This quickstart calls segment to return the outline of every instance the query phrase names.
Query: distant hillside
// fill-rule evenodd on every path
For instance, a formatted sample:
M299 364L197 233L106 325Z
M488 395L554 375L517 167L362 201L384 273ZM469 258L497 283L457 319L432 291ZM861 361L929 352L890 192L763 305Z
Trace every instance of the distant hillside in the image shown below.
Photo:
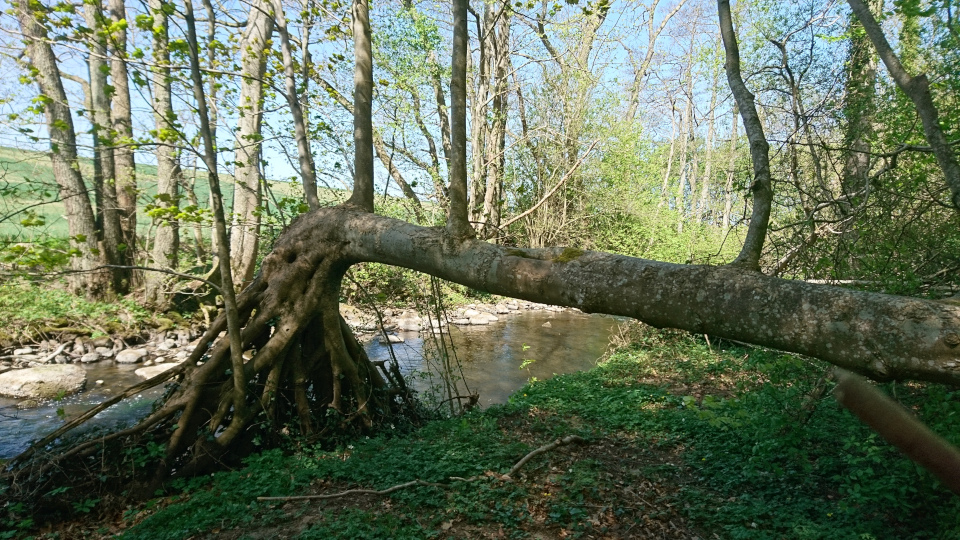
M0 147L0 220L0 238L9 240L27 240L39 234L66 237L67 229L62 202L57 202L57 188L49 158L45 153ZM137 164L137 181L140 192L138 207L142 208L152 201L157 187L157 166L148 164ZM209 208L209 186L206 180L206 172L185 170L188 179L196 174L195 191L200 207ZM285 197L302 198L302 186L289 182L269 181L274 197L278 200ZM220 179L222 184L225 205L229 211L233 205L234 180L231 175L221 174ZM14 213L27 207L46 224L41 227L22 227L21 222L27 215L23 213L10 217ZM90 158L80 158L81 171L89 186L93 175L93 164ZM151 226L149 219L141 211L138 215L138 229L145 231ZM320 197L332 200L342 197L341 193L323 189ZM267 197L268 206L271 210L275 209L273 198ZM189 204L184 194L184 204Z

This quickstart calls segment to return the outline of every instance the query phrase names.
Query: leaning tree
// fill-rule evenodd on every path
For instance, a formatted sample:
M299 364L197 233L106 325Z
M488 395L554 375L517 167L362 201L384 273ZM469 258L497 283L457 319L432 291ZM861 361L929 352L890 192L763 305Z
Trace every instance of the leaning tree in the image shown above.
M879 380L909 379L960 384L960 305L866 292L767 277L756 269L769 207L755 210L750 239L735 264L720 266L679 265L569 248L526 249L493 244L476 238L468 217L466 84L468 0L454 0L451 96L451 158L447 223L442 227L424 227L374 214L370 106L370 42L366 0L355 0L352 4L358 71L355 77L357 160L353 197L338 207L313 209L290 225L263 262L259 273L227 310L233 321L223 315L214 321L186 362L129 390L65 425L8 464L6 475L27 494L55 478L58 472L103 467L102 453L118 445L152 443L164 449L151 474L136 479L151 491L170 477L196 474L250 449L253 438L291 424L314 436L349 425L371 427L407 406L393 371L371 362L338 311L341 282L351 264L375 262L404 267L495 294L633 318L658 327L672 327L808 355ZM170 390L153 412L133 427L50 452L49 445L66 432L122 398L171 380ZM752 97L739 74L738 53L727 1L718 2L727 58L726 69L749 134L756 177L753 188L758 204L767 204L770 186L765 143Z

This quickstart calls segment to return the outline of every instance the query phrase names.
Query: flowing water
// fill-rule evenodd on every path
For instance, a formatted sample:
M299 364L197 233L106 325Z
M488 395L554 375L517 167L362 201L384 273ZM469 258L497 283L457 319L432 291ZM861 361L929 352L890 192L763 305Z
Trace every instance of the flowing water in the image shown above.
M481 406L505 402L511 394L520 388L532 377L542 380L558 374L590 369L607 348L611 334L618 327L618 320L612 317L566 312L533 311L504 316L497 322L487 326L451 327L450 331L456 355L460 361L463 377L470 391L479 392ZM422 376L425 370L438 362L425 357L424 338L430 340L429 334L399 333L406 341L401 344L393 344L394 352L405 376L413 379L413 385L419 389L426 389L439 377ZM390 359L388 346L374 342L367 346L367 352L373 360Z
M452 346L460 363L463 380L471 392L479 392L481 406L502 403L532 377L545 379L555 375L592 368L606 349L611 334L617 327L617 318L568 312L530 311L501 317L499 321L486 326L450 327ZM29 441L42 437L69 419L102 402L128 387L141 381L133 372L139 365L119 365L108 362L84 365L88 377L85 391L57 402L46 402L35 408L17 409L17 401L0 397L0 459L13 457L28 447ZM429 391L440 380L436 373L437 355L430 352L435 341L426 333L400 333L406 342L393 345L394 353L406 378L420 391ZM150 390L110 407L88 423L87 429L131 424L148 412L152 404L163 392L163 387ZM390 348L375 340L365 347L372 360L390 359Z

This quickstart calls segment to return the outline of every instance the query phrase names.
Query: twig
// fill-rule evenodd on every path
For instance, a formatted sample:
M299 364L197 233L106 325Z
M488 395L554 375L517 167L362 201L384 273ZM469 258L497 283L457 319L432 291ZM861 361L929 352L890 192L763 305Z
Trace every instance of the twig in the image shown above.
M584 153L565 175L559 180L555 186L535 204L530 208L518 215L508 220L500 225L499 229L505 229L510 225L532 213L551 197L577 170L584 161L590 154L600 141L599 138L592 143Z
M561 446L577 443L582 444L586 442L583 438L575 435L570 435L568 436L557 440L549 444L540 447L532 451L525 456L513 466L506 476L510 477L520 470L529 460L536 456L553 450Z
M257 497L257 501L289 501L312 500L327 500L352 495L366 494L383 496L413 486L422 486L448 488L454 482L473 482L488 475L465 478L453 476L449 477L447 482L441 483L429 482L418 479L392 486L383 490L363 489L352 489L332 494L296 496ZM575 435L570 435L531 451L515 464L506 475L500 476L501 479L508 480L535 456L551 451L559 447L575 443L585 444L587 440Z

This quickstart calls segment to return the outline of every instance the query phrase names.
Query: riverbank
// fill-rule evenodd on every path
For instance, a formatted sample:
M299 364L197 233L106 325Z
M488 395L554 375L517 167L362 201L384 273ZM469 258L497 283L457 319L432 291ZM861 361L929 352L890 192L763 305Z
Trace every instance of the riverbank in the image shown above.
M595 369L529 384L505 404L401 433L401 427L324 452L291 439L289 446L250 457L243 469L180 482L174 491L120 513L101 511L102 505L91 496L90 520L59 529L62 537L114 537L156 539L203 538L716 538L945 538L960 535L960 502L838 406L830 395L825 367L804 358L640 327L615 354ZM898 385L895 395L934 429L960 443L960 394L939 385ZM351 489L383 490L406 485L386 495L355 493L323 501L257 501L258 497L332 494ZM584 440L538 453L508 479L504 475L530 452L570 435ZM415 480L437 485L408 485Z
M23 282L0 283L0 319L9 323L0 331L0 409L12 407L27 409L102 385L110 386L118 381L88 378L87 371L80 366L99 365L135 365L138 377L147 379L184 361L195 348L197 341L209 322L209 313L200 313L184 316L176 312L152 313L128 298L111 303L90 302L55 289L45 289ZM341 304L341 313L362 343L377 339L384 343L404 343L404 336L417 338L419 333L449 332L451 327L481 329L520 313L533 312L557 313L574 310L508 299L490 303L471 303L465 298L461 303L434 315L409 307L377 308L373 306L359 307Z

